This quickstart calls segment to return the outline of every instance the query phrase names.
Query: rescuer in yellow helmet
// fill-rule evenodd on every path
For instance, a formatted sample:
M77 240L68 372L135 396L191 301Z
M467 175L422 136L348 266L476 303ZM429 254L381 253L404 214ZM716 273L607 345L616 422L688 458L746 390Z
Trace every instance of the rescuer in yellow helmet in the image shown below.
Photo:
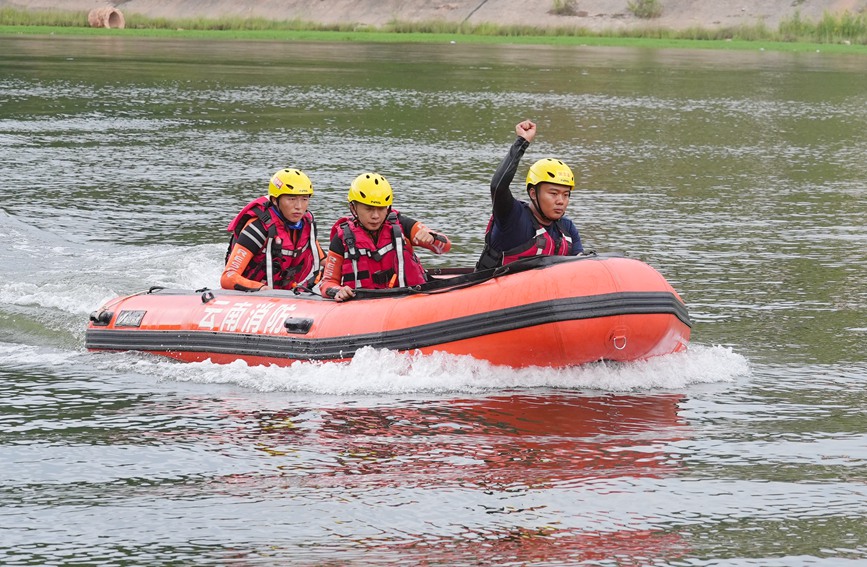
M381 174L369 172L358 176L353 180L347 195L351 215L337 220L331 230L331 239L320 287L323 296L345 301L355 296L354 288L376 289L419 285L427 281L427 276L412 246L419 246L439 255L450 251L451 243L446 236L432 231L419 222L393 209L394 193L389 182Z
M270 178L267 195L257 198L246 205L229 225L227 229L231 234L224 271L221 277L221 288L247 291L257 291L263 289L291 289L299 285L312 286L321 274L321 263L324 255L317 239L315 219L308 209L310 199L314 193L313 186L307 175L295 168L287 168L278 171Z
M493 212L485 233L485 247L476 266L477 271L504 265L524 257L539 255L577 255L583 252L580 236L574 224L565 214L575 183L574 175L569 166L559 159L547 158L536 161L529 169L526 180L526 186L529 202L518 200L511 193L510 186L521 158L537 132L536 124L529 120L524 120L515 126L517 138L492 178L491 189Z

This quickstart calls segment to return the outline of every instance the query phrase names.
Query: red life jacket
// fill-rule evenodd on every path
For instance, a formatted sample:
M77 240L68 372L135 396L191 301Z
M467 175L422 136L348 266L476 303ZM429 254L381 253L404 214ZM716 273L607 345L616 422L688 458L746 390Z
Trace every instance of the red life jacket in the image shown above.
M338 219L331 230L331 239L337 234L343 243L344 249L344 261L342 267L342 284L354 288L376 289L394 287L404 287L422 284L427 280L424 270L402 230L397 211L392 210L378 232L377 241L353 218L346 216Z
M316 243L316 225L312 213L308 211L301 219L302 225L301 233L297 239L297 244L293 242L292 236L284 221L277 213L267 196L262 196L248 203L228 226L227 230L232 233L229 245L229 253L251 217L260 220L266 232L265 243L261 249L254 254L242 276L248 279L265 283L274 289L291 289L317 273L320 266L319 249Z
M552 223L561 235L559 246L544 226L539 223L535 216L531 214L530 218L534 231L534 236L529 240L509 250L500 252L490 247L491 232L493 225L493 214L489 220L485 234L485 246L481 256L476 266L476 271L505 265L522 258L540 255L570 255L572 247L572 237L563 231L559 220ZM519 204L523 206L528 206L524 203Z

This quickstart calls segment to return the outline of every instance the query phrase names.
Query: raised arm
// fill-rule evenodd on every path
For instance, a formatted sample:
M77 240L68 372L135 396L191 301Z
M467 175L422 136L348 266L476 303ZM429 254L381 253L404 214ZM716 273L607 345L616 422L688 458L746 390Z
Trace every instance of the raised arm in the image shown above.
M529 120L524 120L515 126L517 138L510 148L507 156L500 164L492 177L491 186L491 193L493 208L493 214L497 220L504 221L511 212L515 199L511 192L510 187L519 163L531 141L536 137L536 124Z

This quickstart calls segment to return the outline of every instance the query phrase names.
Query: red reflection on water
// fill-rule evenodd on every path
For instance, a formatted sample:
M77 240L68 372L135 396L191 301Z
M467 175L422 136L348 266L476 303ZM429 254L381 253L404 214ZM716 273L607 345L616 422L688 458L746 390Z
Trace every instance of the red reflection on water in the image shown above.
M550 396L519 395L477 399L419 402L400 407L342 407L319 410L292 410L256 413L260 431L256 436L261 449L275 456L285 456L301 446L328 456L317 464L316 484L323 485L332 482L402 486L453 483L486 487L518 484L535 486L585 478L666 475L674 465L673 458L661 445L683 437L683 424L676 412L681 395L645 396L608 395L592 397L568 395Z
M432 511L433 533L417 533L427 522L411 528L378 524L380 536L353 538L354 545L383 560L396 557L417 565L529 564L543 562L562 565L603 562L619 565L644 565L674 560L686 554L687 545L676 529L635 510L612 522L597 510L598 519L557 518L557 502L545 503L544 492L551 488L552 500L586 482L619 478L661 478L674 473L680 461L666 445L686 437L686 423L677 414L682 395L618 395L586 396L576 395L516 395L474 399L414 401L395 407L296 408L233 416L244 420L243 436L276 462L288 489L308 488L315 495L353 494L360 499L372 489L388 488L395 494L433 488L443 495L443 510ZM527 502L514 494L535 494L536 508L486 508L487 522L479 518L478 509L492 503L499 493L511 495L504 502ZM473 512L448 513L450 492ZM246 481L256 485L262 479L249 477ZM608 489L616 491L617 481L612 480Z
M457 538L388 546L391 553L397 552L414 565L525 565L542 563L560 565L571 565L579 563L615 565L619 567L652 565L674 560L684 555L688 549L683 538L678 533L649 530L631 530L612 532L588 532L577 534L551 528L532 529L517 528L499 533L487 532L483 537L473 533L463 534Z

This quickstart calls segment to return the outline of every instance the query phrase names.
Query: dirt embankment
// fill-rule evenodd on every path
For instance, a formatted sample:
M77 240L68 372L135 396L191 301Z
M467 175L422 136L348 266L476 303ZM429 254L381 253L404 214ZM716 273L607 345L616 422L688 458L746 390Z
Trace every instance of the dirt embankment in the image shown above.
M356 24L360 26L379 26L394 21L421 22L433 21L464 22L471 24L522 25L541 27L583 28L596 31L648 26L676 29L695 27L712 28L752 25L762 22L773 30L783 20L790 18L797 12L805 20L819 20L825 12L838 14L847 11L854 14L867 12L867 0L657 0L663 9L660 17L648 20L634 17L627 8L628 0L573 0L574 15L556 15L551 13L556 0L190 0L171 2L160 0L0 0L0 6L29 10L89 11L102 6L114 6L128 17L135 14L173 19L190 18L250 17L271 19L276 21L299 20L329 24Z

